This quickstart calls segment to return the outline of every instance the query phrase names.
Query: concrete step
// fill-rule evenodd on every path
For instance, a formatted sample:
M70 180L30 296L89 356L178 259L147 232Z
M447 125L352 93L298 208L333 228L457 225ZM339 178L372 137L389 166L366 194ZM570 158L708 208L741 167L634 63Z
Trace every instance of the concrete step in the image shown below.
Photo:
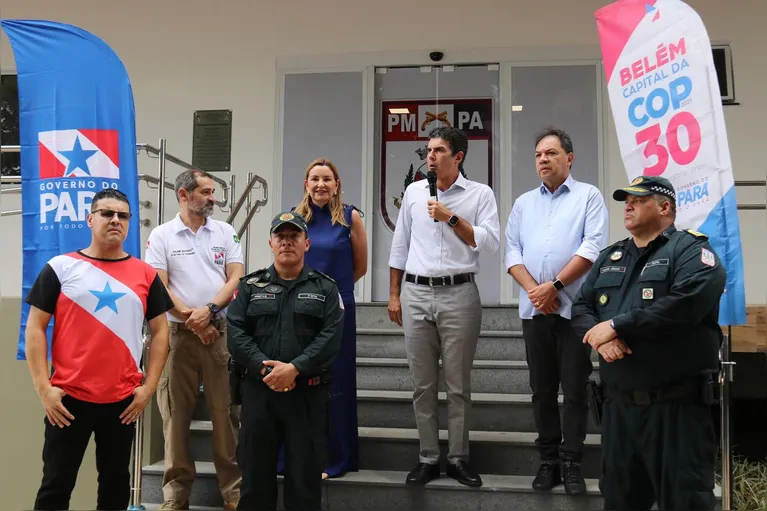
M531 393L529 383L529 369L525 361L475 360L472 372L472 392L483 393L521 394ZM361 390L379 390L412 391L413 384L406 358L361 358L357 359L357 388ZM598 380L598 363L593 363L594 370L591 377ZM439 391L445 391L442 373L440 368Z
M484 305L482 309L482 316L481 329L497 331L522 331L522 322L519 316L517 305ZM357 328L368 329L377 329L396 328L396 324L389 319L386 302L356 303L356 318Z
M470 429L482 431L519 431L530 432L535 431L531 394L499 394L474 392L472 396L473 402L473 411ZM358 423L362 427L416 428L412 402L412 390L395 391L387 390L358 390ZM210 417L202 393L196 405L193 420L209 421ZM440 424L447 424L446 394L442 391L439 395L439 404ZM593 424L589 415L588 433L599 433L598 429ZM563 403L563 398L560 394L559 401L561 414Z
M357 328L357 356L365 358L406 358L404 339L404 333L403 329L385 328ZM488 330L480 332L475 359L481 360L515 360L522 361L526 360L525 346L521 331L498 331ZM598 353L592 349L591 356L592 361L598 361Z
M404 339L404 333L402 329L357 329L357 356L365 358L406 358ZM477 346L476 358L486 360L525 360L525 347L521 331L482 331Z
M534 475L538 469L539 457L534 443L538 433L528 432L504 432L470 431L472 465L482 474L519 475ZM359 427L360 455L360 468L368 470L381 470L404 471L411 470L418 460L419 443L416 429L404 428L391 428ZM212 461L210 434L212 427L211 423L206 421L193 421L190 430L190 444L192 459L199 461ZM586 439L582 467L584 477L597 477L600 469L600 435L589 434ZM447 453L447 430L440 430L440 442L444 459Z
M494 475L483 475L484 486L477 488L469 488L444 475L423 487L410 487L403 484L408 471L361 470L336 479L327 480L324 486L322 508L335 511L364 509L368 511L398 510L453 511L475 509L510 509L532 511L570 510L585 511L603 508L597 479L587 479L587 495L575 497L566 497L562 484L549 492L534 492L531 488L532 476ZM220 507L222 503L212 462L196 462L197 479L194 484L190 501L191 506ZM163 466L162 462L143 468L143 498L146 509L157 509L162 499L161 489ZM282 477L277 476L282 495Z
M472 417L469 429L479 431L511 431L534 432L535 428L531 394L510 394L472 393ZM416 428L412 402L412 391L358 390L358 421L360 426L367 427L402 428ZM447 424L446 394L442 391L439 395L439 422L442 426ZM588 433L598 433L589 416ZM561 414L563 397L559 396Z

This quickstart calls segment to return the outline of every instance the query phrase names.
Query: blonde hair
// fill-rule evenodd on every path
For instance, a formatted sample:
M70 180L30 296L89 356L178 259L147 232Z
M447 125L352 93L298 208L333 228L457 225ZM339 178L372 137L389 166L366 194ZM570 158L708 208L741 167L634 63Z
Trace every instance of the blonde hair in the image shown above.
M344 217L344 206L341 197L341 185L340 176L337 168L331 160L324 158L317 158L308 165L305 172L305 182L308 181L310 171L317 166L326 166L331 170L337 183L337 192L330 200L329 205L329 209L331 213L331 220L332 224L340 224L348 227L349 226ZM311 206L312 200L304 185L304 194L302 199L294 211L303 216L307 224L311 222L313 212Z

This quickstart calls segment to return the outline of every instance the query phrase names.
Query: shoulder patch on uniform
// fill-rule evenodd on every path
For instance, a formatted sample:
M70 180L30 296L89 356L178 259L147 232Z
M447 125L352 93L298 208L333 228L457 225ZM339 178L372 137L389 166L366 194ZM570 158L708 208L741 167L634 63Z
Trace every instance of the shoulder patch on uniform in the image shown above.
M701 246L701 262L706 265L712 267L716 266L716 259L713 253L709 250Z
M686 232L696 237L697 238L708 239L707 235L697 231L689 229L687 229Z

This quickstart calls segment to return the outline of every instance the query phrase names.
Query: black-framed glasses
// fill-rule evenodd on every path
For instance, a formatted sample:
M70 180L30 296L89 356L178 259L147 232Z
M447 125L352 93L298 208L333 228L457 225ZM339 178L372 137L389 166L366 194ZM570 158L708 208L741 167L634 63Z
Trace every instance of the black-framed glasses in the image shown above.
M98 213L102 218L109 219L113 218L116 213L120 221L128 221L131 217L131 212L120 212L108 209L99 209L91 212L92 214Z

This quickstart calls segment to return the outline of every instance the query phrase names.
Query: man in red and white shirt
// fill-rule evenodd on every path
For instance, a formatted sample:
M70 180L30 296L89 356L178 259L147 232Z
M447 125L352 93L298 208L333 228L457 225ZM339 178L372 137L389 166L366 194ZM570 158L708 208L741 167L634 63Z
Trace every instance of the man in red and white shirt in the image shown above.
M25 300L31 306L25 333L27 364L46 413L43 455L43 479L33 508L37 510L67 510L80 465L91 436L95 434L97 467L99 474L97 509L127 509L130 496L130 460L136 421L154 394L168 354L168 326L163 314L174 306L155 269L122 250L131 214L128 198L118 190L108 189L94 195L87 221L92 233L91 245L84 249L52 258L42 270ZM145 319L149 324L152 340L146 377L140 371L143 347L142 330ZM52 317L55 318L51 348L52 374L49 378L46 330Z

